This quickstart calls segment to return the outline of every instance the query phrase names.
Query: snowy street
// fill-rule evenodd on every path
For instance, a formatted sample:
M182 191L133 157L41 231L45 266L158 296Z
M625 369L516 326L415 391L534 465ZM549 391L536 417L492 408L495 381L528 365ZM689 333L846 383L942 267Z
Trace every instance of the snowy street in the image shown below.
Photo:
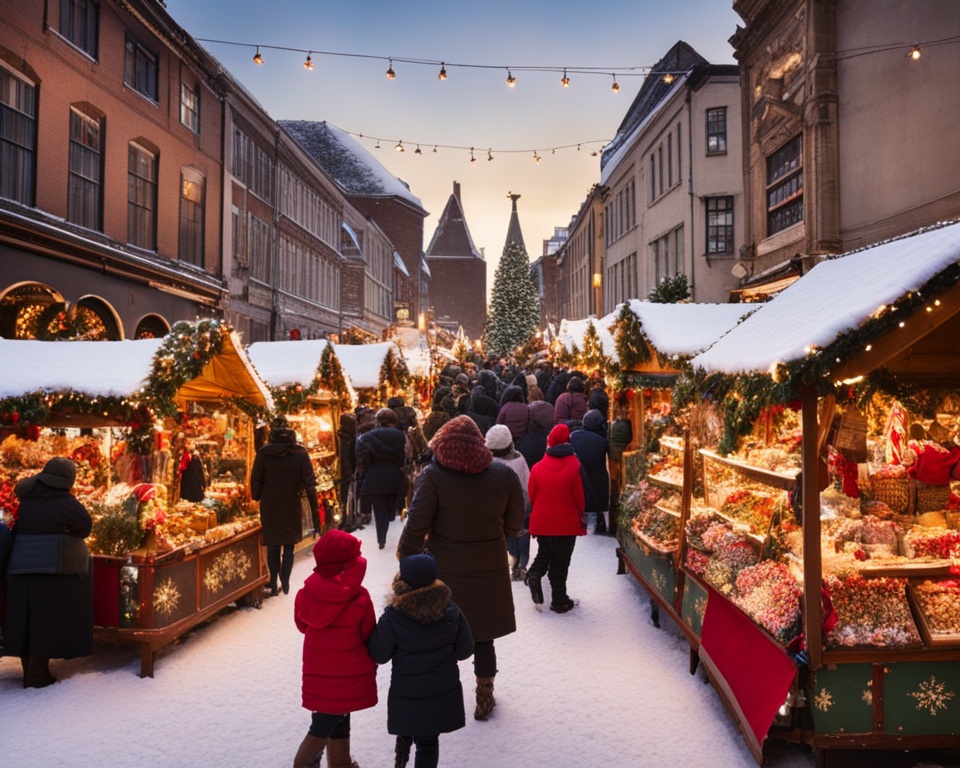
M471 660L460 665L468 712L466 728L440 738L441 764L472 768L593 768L597 766L755 766L755 762L712 688L688 672L688 645L668 620L658 630L649 623L647 598L630 575L616 576L615 539L603 535L578 538L569 576L570 594L581 602L570 614L537 613L522 582L513 583L519 631L497 642L496 709L488 722L473 721L473 677ZM261 609L235 609L158 653L154 679L139 679L139 651L132 646L97 645L93 658L50 662L59 682L50 688L22 690L19 659L0 658L0 713L4 768L35 766L127 768L132 765L166 768L190 766L288 766L309 724L309 714L299 706L301 637L292 620L294 593L314 564L309 548L298 554L290 594L267 599ZM380 704L353 715L352 754L362 768L393 766L393 738L386 732L386 696L390 670L379 671ZM396 567L394 550L402 522L392 522L386 551L377 551L373 526L358 532L369 564L365 582L379 613ZM810 768L815 760L803 747L775 745L768 763L775 768Z

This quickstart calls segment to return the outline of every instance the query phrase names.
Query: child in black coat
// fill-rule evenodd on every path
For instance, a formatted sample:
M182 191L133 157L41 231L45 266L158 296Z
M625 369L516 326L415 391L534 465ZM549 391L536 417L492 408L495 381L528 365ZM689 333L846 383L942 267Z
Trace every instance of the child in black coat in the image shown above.
M457 605L453 603L450 589L438 579L436 561L427 553L404 557L393 583L393 594L368 642L369 655L380 665L392 660L391 683L388 696L388 732L397 736L396 768L407 766L412 743L416 743L415 768L436 768L439 757L439 734L454 731L465 726L463 694L459 676L458 661L470 658L475 644L469 625Z

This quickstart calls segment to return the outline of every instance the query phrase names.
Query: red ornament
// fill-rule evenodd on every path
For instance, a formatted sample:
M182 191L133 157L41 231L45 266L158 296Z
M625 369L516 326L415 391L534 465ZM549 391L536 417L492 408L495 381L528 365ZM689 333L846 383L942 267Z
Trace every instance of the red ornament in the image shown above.
M15 428L17 426L20 420L20 416L18 412L15 411L11 414L10 419L12 424Z

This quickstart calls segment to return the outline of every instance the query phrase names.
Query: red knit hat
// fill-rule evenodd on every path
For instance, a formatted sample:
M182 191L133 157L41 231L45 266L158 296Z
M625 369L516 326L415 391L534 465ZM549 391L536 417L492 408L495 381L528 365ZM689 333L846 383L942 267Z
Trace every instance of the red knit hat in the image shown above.
M568 426L564 424L557 424L550 432L547 438L547 446L551 447L569 442L570 435L570 431Z
M474 421L465 414L449 420L438 430L429 444L436 460L441 466L458 471L474 474L480 473L488 468L492 462L493 457L486 445L482 434Z

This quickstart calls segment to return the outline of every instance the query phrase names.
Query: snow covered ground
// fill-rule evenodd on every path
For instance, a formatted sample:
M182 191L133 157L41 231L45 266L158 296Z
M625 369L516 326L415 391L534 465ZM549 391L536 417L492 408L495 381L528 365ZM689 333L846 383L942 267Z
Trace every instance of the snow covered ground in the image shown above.
M751 767L756 764L711 686L688 673L688 645L667 620L658 630L649 623L646 597L630 575L616 575L615 540L589 535L578 540L569 577L570 594L581 602L570 614L537 613L522 583L514 586L519 631L498 641L497 707L487 723L472 720L473 674L470 660L461 665L468 715L466 728L440 737L441 764L469 768L718 767ZM130 646L98 645L92 658L50 663L60 682L50 688L22 690L19 660L0 657L0 763L5 767L101 768L219 766L288 767L310 721L300 704L301 637L292 620L294 594L266 599L261 609L234 609L158 653L154 679L139 679L139 652ZM363 768L393 766L393 738L386 733L386 697L389 669L378 673L381 703L353 716L352 754ZM378 551L372 525L358 533L369 563L366 583L379 613L396 568L394 549L402 522L392 522L386 551ZM815 759L802 747L776 745L767 763L774 768L812 768ZM308 549L298 554L292 582L296 589L313 568ZM913 761L896 765L934 766L946 763ZM848 758L830 765L852 765Z

